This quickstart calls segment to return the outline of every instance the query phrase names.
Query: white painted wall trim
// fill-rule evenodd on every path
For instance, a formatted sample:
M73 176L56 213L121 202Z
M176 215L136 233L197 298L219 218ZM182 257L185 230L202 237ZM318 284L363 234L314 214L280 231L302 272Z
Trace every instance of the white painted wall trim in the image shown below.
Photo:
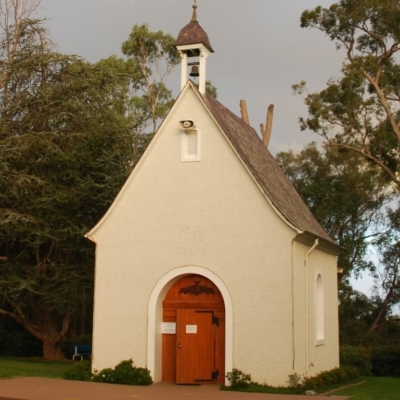
M216 275L208 269L198 266L181 266L170 271L161 278L155 286L150 296L148 310L148 329L147 352L147 367L150 371L155 383L162 380L162 338L161 329L163 312L162 303L168 291L177 280L186 275L193 274L201 275L212 281L219 289L223 297L225 305L226 330L225 335L225 373L230 372L233 368L233 309L232 300L229 292L223 281ZM225 377L225 385L230 384Z

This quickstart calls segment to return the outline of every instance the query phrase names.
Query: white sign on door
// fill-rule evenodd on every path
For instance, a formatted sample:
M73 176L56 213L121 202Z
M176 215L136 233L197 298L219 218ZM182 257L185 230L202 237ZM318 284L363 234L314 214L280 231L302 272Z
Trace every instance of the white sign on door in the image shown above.
M176 334L176 323L174 322L163 322L162 325L162 334Z
M186 325L186 333L189 334L197 334L197 325Z

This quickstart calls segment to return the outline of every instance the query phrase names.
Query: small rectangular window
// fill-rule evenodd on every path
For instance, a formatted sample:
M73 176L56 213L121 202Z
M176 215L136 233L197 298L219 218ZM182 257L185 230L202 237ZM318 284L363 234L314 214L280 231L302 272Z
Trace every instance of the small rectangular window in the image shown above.
M197 136L197 132L193 133L187 133L187 152L188 156L197 156L198 151L197 146L198 137Z
M197 130L183 131L181 135L181 161L187 162L194 161L200 161L201 152L200 143L201 135L200 130L196 129Z

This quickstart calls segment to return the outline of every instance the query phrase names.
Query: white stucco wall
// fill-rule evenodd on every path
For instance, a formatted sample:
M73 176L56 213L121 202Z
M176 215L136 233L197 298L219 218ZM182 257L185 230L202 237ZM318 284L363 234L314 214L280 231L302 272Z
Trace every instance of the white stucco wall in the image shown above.
M295 243L295 250L296 258L294 272L294 305L295 315L294 319L295 331L294 345L295 353L294 371L303 375L313 376L322 371L329 370L339 366L338 318L337 270L337 264L335 255L330 254L328 248L322 243L309 253L314 243L310 240L308 244ZM316 336L316 279L318 274L322 275L324 300L324 343L317 343ZM305 306L307 300L308 314ZM306 286L306 275L308 282Z
M89 235L97 243L93 348L93 368L98 369L115 366L121 360L132 358L137 366L153 366L148 362L149 334L148 308L150 297L158 283L173 269L194 266L207 270L223 282L232 302L233 318L231 327L226 327L232 339L232 347L226 349L232 366L252 374L253 380L275 384L285 384L288 374L292 372L293 357L295 353L295 367L301 373L304 321L300 315L304 309L305 298L301 288L295 290L295 302L292 301L292 268L295 273L295 287L304 283L304 255L306 246L295 244L297 259L292 267L292 240L297 233L285 223L270 206L208 113L200 104L198 97L190 87L181 96L107 215ZM201 132L201 160L197 162L181 162L181 132L178 122L182 120L193 120ZM310 293L314 283L315 270L323 268L326 283L336 272L333 256L327 256L317 250L310 256L309 279ZM336 362L336 358L327 354L328 346L315 348L310 345L310 360L322 368ZM157 381L160 377L160 362L152 372ZM330 284L326 294L330 296L336 289ZM294 303L298 314L293 322L292 309ZM335 315L330 304L326 315ZM337 332L332 330L332 341ZM159 336L159 326L154 329Z

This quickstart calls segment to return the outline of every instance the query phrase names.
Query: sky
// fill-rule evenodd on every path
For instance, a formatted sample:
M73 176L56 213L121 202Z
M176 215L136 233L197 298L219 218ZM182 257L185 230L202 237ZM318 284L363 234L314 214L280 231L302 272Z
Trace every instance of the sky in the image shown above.
M298 150L319 137L312 133L300 131L298 120L300 116L307 117L307 110L301 97L292 95L292 84L305 80L310 92L322 90L330 78L339 76L345 55L343 51L337 51L334 43L320 31L300 28L300 16L303 11L318 6L329 7L335 0L249 0L245 1L223 0L197 0L198 7L197 12L199 23L207 33L215 52L207 60L207 76L218 89L218 101L240 116L240 99L246 99L251 123L258 132L260 123L265 123L268 104L275 104L274 124L269 148L274 155L277 151ZM37 16L48 19L45 23L49 30L50 36L60 52L79 55L92 62L114 55L121 55L120 49L135 24L147 23L152 31L161 30L176 37L180 30L191 20L193 0L42 0ZM180 88L180 68L176 67L168 82L168 87L178 96ZM361 281L353 282L357 290L367 292L373 281L365 276Z
M250 0L243 2L228 0L197 0L199 23L208 34L212 46L215 51L207 60L207 76L218 89L218 99L235 113L240 114L239 102L242 98L247 101L251 124L259 131L259 123L265 123L268 104L275 104L274 125L270 148L272 152L293 149L300 150L304 145L318 138L313 134L299 131L298 117L307 115L302 97L292 95L291 85L305 79L311 91L321 90L329 78L339 75L344 54L335 50L335 45L319 31L300 28L299 21L302 11L313 8L318 5L329 6L333 0ZM42 0L38 15L46 18L51 37L61 52L79 55L93 62L114 54L120 55L121 44L127 39L134 24L148 23L151 31L161 30L176 37L181 30L191 19L193 0ZM167 84L177 96L180 90L179 67L177 67Z

